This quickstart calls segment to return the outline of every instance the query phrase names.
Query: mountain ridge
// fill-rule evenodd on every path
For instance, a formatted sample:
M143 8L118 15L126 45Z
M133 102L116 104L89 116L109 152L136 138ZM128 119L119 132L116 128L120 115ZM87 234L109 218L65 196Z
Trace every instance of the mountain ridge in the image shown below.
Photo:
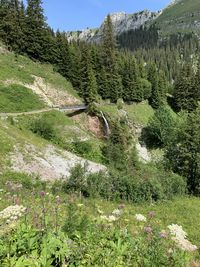
M125 31L134 30L139 28L147 23L149 23L156 19L161 13L161 11L155 12L150 11L146 9L146 10L141 11L136 13L130 14L123 12L115 12L110 14L113 25L113 28L115 35L119 35ZM76 40L74 41L80 40L93 43L98 42L100 41L103 31L104 24L105 22L105 18L104 20L100 27L96 29L90 29L88 28L84 30L80 31L68 31L67 30L66 35L69 41Z
M200 2L197 0L172 0L165 8L157 12L153 12L148 10L144 10L136 13L130 14L123 12L119 12L111 13L111 18L113 25L113 29L116 36L118 36L125 32L132 30L136 30L140 28L146 26L148 27L154 23L159 30L159 36L168 35L176 33L196 33L200 34L199 28L200 24ZM78 31L67 31L66 34L68 41L78 40L85 41L91 43L98 43L102 36L105 19L104 20L100 27L96 29L92 29L88 28L84 30Z

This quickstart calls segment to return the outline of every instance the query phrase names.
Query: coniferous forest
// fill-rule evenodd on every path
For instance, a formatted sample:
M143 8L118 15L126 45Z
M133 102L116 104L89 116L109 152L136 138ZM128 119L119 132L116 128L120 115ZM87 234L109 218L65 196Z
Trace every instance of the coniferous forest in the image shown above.
M84 137L80 140L76 137L72 140L65 140L60 131L62 123L66 123L64 130L75 128L70 119L59 112L54 114L33 116L30 120L23 114L16 118L8 115L0 124L0 168L0 199L5 209L0 213L0 266L18 267L79 266L92 266L175 267L198 266L199 260L198 245L200 248L200 240L195 229L190 230L188 220L186 227L197 244L193 245L188 239L179 222L180 218L172 216L175 223L167 226L158 223L155 212L148 209L157 209L158 214L166 201L176 214L190 201L197 202L200 194L200 64L199 37L193 33L175 33L164 36L156 24L146 25L134 30L127 31L116 37L111 16L106 17L100 42L69 41L66 32L54 31L48 24L44 13L42 0L27 0L26 5L20 0L0 0L0 46L3 45L9 53L13 53L17 63L20 57L27 58L37 64L42 64L52 67L54 73L58 73L71 86L79 101L87 107L86 116L97 119L109 129L97 138L90 133L92 144ZM13 172L3 168L1 153L9 153L9 147L17 145L5 143L2 132L12 126L13 132L12 140L19 137L14 131L19 131L35 142L48 142L49 146L53 146L91 161L95 160L106 168L97 173L88 173L86 165L78 164L71 169L68 179L58 180L49 184L38 177L32 179L31 174ZM145 113L145 125L137 125L127 110L138 105L148 106L152 113L152 117ZM159 153L158 159L148 163L140 162L136 148L138 142L151 153ZM13 85L12 89L14 93L8 98L22 107L24 103L19 101ZM0 83L0 98L7 98L6 85ZM132 217L133 211L137 213L136 202L147 216L138 213ZM46 108L39 99L36 107ZM4 75L0 59L0 77ZM7 109L3 110L0 102L1 113L6 115ZM111 212L108 207L116 207L117 202L118 208ZM17 220L23 219L23 223L17 226ZM108 113L104 111L103 106L108 107ZM136 221L135 225L130 224L131 219ZM92 148L99 145L98 152ZM9 126L2 126L5 120ZM35 100L30 94L30 102ZM41 209L40 215L34 212ZM82 124L79 131L84 130ZM34 204L32 197L37 199ZM6 210L7 203L11 204ZM114 114L115 108L118 113Z

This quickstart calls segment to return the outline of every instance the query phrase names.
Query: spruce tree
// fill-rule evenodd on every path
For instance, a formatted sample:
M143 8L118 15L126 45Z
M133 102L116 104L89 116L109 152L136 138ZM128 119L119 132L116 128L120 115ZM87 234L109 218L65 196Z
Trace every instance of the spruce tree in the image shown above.
M28 0L26 14L26 27L25 31L26 35L26 51L29 56L35 59L39 60L43 59L43 48L45 44L45 42L47 42L46 38L45 30L47 26L45 21L44 12L42 6L42 1L40 0Z
M165 156L167 160L169 165L173 171L183 176L187 179L188 188L191 193L200 194L200 133L200 107L198 107L196 111L188 114L187 120L180 124L177 128L176 133L172 139L170 144L168 145Z
M155 64L151 64L149 70L148 75L148 79L151 83L152 84L152 88L151 97L149 98L149 102L151 106L155 109L159 108L163 103L162 94L161 90L163 90L162 86L162 82L161 77L159 80L159 76L156 65Z
M66 79L71 80L71 58L68 41L66 37L65 38L65 33L61 33L58 31L57 30L56 37L56 64L58 72L66 78Z
M98 79L98 91L99 95L103 98L101 99L108 99L110 97L110 93L108 80L107 73L105 69L105 67L102 67L98 76L97 75Z
M116 39L114 35L112 22L111 17L109 14L104 24L103 34L102 41L102 55L103 65L106 72L107 78L107 82L109 91L107 92L106 96L101 96L105 99L107 95L110 98L111 102L117 102L117 99L121 97L122 95L122 83L121 78L119 74L118 63L117 59L116 46Z
M89 64L87 67L87 83L85 91L83 96L86 104L91 104L97 101L97 95L98 89L95 75L91 65Z
M175 82L173 94L173 106L176 111L187 110L187 111L191 111L195 109L194 102L195 100L196 102L194 94L196 85L195 84L195 79L193 76L191 66L188 64L182 68L182 69L176 81Z
M114 35L112 22L111 17L112 16L108 15L105 21L103 30L102 43L102 55L103 63L108 73L112 73L115 69L116 59L116 49L117 45L115 36Z

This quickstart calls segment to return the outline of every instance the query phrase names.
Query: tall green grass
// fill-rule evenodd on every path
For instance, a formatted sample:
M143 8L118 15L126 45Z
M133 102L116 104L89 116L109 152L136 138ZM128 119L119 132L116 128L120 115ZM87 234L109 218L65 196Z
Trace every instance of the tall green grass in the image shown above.
M34 110L41 109L45 107L44 103L40 100L38 96L32 92L32 90L20 85L10 85L8 86L0 86L0 112L24 112Z

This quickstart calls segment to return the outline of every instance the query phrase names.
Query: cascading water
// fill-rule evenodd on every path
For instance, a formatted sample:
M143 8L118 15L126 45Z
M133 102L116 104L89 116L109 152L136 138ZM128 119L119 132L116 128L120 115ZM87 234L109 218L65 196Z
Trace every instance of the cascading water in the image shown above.
M102 111L100 111L101 115L105 125L105 130L106 136L107 138L110 134L110 129L109 124L107 120Z

